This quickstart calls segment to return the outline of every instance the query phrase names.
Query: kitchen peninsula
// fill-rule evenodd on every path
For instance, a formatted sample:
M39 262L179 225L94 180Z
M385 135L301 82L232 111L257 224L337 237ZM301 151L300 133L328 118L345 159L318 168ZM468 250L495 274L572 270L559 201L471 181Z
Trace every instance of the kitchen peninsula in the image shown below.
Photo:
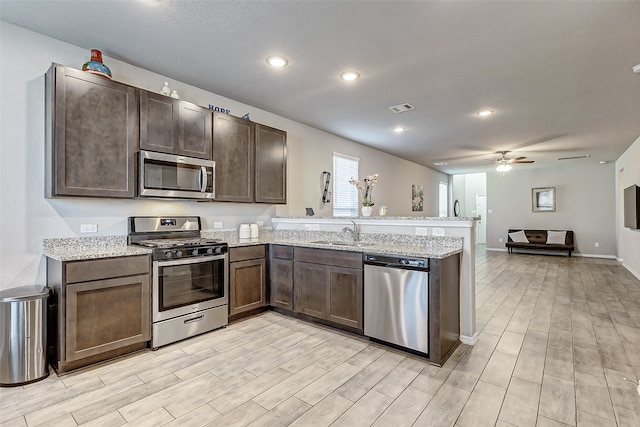
M383 250L387 253L401 255L429 257L438 254L429 253L430 248L445 246L446 238L460 238L461 259L460 268L460 341L471 346L477 343L475 291L475 230L477 218L473 217L357 217L356 219L363 241L377 234L381 244L376 246L375 250ZM272 219L274 236L293 231L310 233L319 232L340 232L343 228L352 226L351 218L345 217L276 217ZM373 248L366 248L363 252L373 251ZM349 237L343 233L345 238Z

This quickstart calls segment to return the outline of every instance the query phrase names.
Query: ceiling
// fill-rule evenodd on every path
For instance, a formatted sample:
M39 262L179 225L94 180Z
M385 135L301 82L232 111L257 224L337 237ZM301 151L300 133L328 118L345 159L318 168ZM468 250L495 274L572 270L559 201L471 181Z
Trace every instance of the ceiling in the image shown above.
M631 70L640 60L640 1L550 1L459 2L449 1L4 1L0 3L0 19L87 49L98 48L108 56L372 147L446 173L492 172L497 150L511 150L510 157L525 156L535 164L518 164L514 168L556 167L616 160L640 135L640 76ZM289 66L275 70L266 65L266 57L276 54L288 57ZM341 81L338 74L346 70L356 70L362 77L352 82ZM396 115L387 107L408 102L416 109ZM555 158L589 154L589 158L559 161ZM496 112L485 119L475 114L484 108ZM392 131L397 125L406 128L400 135ZM448 165L433 165L444 160Z

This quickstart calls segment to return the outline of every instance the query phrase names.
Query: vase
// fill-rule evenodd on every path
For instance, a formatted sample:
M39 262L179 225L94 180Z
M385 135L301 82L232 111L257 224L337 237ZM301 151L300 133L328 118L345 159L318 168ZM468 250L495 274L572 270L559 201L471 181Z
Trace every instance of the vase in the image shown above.
M369 217L372 215L373 207L369 206L363 206L361 210L362 216L365 217Z
M101 51L96 49L91 49L91 60L82 65L82 70L84 71L104 77L110 79L112 78L112 74L110 70L107 66L103 64Z

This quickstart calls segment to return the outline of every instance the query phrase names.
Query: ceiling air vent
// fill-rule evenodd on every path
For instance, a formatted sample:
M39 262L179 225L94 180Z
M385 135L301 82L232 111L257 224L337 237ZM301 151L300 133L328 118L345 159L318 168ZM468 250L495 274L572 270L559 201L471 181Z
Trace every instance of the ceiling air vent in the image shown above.
M399 104L394 106L388 107L392 112L396 113L400 113L412 110L416 109L415 108L415 107L408 103L402 103L404 104Z
M591 156L588 154L584 155L571 156L561 157L557 157L556 160L566 160L579 159L588 158Z

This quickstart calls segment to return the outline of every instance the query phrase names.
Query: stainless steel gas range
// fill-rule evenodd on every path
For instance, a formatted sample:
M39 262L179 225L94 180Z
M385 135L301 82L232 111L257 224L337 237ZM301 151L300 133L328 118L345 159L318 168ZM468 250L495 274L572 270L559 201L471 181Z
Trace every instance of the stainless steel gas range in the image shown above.
M228 245L217 240L201 238L201 217L174 216L172 217L129 217L128 222L129 231L128 238L129 244L152 248L152 321L152 348L156 348L228 325Z

